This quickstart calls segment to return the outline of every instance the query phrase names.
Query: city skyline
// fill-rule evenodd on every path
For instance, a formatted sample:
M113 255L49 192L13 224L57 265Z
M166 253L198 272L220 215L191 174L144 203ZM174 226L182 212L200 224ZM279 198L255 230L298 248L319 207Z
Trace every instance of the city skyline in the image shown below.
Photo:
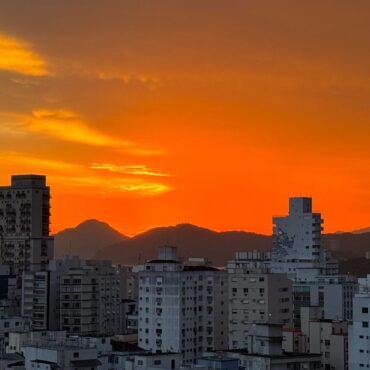
M271 235L271 215L287 213L286 200L289 196L310 195L323 215L325 232L349 231L369 227L369 174L370 165L369 138L370 134L367 81L370 77L368 49L370 31L367 18L370 6L360 0L349 3L330 1L313 6L307 2L271 1L264 5L256 1L204 1L173 2L162 0L140 4L120 1L76 1L66 6L53 1L36 0L29 4L14 0L0 3L0 132L1 184L7 184L11 174L45 174L52 189L52 233L91 218L103 220L125 234L133 235L153 227L187 222L216 230L244 230Z

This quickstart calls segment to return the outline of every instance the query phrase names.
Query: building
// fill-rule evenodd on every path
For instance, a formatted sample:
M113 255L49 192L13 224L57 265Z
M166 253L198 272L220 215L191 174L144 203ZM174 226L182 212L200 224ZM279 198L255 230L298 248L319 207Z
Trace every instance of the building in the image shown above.
M137 301L133 300L124 299L122 300L121 309L121 316L123 327L123 334L128 334L137 333L138 331L138 306Z
M239 360L236 358L231 358L221 354L215 354L217 355L213 355L202 357L197 360L197 364L196 367L198 368L202 367L206 370L239 370Z
M346 275L321 275L310 281L293 281L293 288L294 325L297 327L301 326L300 319L301 307L318 306L323 307L322 315L322 319L329 320L344 321L342 320L351 321L353 312L352 306L353 298L358 289L357 281L354 277Z
M7 265L0 265L0 315L16 316L21 314L20 305L20 295L18 286L17 281L17 277L11 273L11 266Z
M222 356L228 359L238 359L239 364L238 368L248 370L264 369L265 370L286 370L290 369L303 370L307 370L320 369L320 362L321 356L316 354L300 353L285 353L282 348L282 344L283 338L281 325L261 324L255 324L250 336L248 348L244 349L239 349L213 353L208 353L204 355L213 356L211 355ZM227 362L223 365L228 366Z
M227 272L208 266L187 266L180 261L176 254L176 247L161 247L158 259L149 261L144 266L144 270L139 273L139 347L154 352L174 352L182 354L184 363L193 364L199 353L209 350L226 349L228 345L227 341L228 327L227 278Z
M321 233L323 220L320 213L312 213L312 199L307 197L294 197L289 199L289 214L286 216L273 217L273 247L271 261L272 272L287 273L290 278L294 280L301 280L310 281L319 275L330 275L338 273L338 268L337 261L332 258L322 247Z
M31 330L31 323L29 319L19 316L0 316L0 354L4 354L8 345L9 337L9 332L13 331L17 331L24 332Z
M129 358L125 361L124 370L149 370L153 369L164 370L175 370L180 369L182 362L182 355L177 353L144 353L140 354L137 354Z
M353 302L353 320L352 325L349 326L349 370L362 370L370 367L370 274L365 278L359 279L359 291L355 296Z
M39 271L46 270L49 261L53 256L53 239L50 235L49 227L50 219L50 189L46 184L46 180L45 176L32 175L19 175L11 177L11 186L4 186L0 187L0 264L5 264L11 266L12 273L21 276L22 271Z
M67 337L67 333L64 331L35 331L29 330L25 331L13 330L8 333L9 335L8 344L6 349L6 353L11 354L16 353L23 354L23 347L27 344L31 342L35 343L38 341L42 341L63 342Z
M30 369L51 370L59 368L66 370L84 369L95 370L99 369L101 363L98 359L98 352L96 346L92 345L81 338L57 339L52 341L49 337L48 339L36 339L24 344L22 348L25 369Z
M49 329L49 271L41 271L39 272L24 272L22 278L22 316L31 318L32 326L33 330L45 330Z
M268 265L265 264L265 257L248 251L246 254L237 253L235 260L228 263L229 329L229 349L240 349L247 348L251 330L254 324L278 324L291 326L292 322L292 283L285 273L270 273ZM248 257L254 258L248 261ZM240 256L244 258L239 261Z
M118 334L123 332L121 316L122 294L122 288L125 282L124 275L119 267L112 266L111 261L102 261L86 260L81 262L78 267L69 268L60 278L60 329L65 330L69 333L76 335L111 335Z
M315 307L305 307L301 308L301 330L295 328L293 336L291 330L284 330L283 337L284 337L283 348L286 352L294 352L299 348L300 352L304 352L314 354L320 354L321 358L322 368L326 370L348 370L348 325L347 321L326 320L322 319L323 313L323 307Z

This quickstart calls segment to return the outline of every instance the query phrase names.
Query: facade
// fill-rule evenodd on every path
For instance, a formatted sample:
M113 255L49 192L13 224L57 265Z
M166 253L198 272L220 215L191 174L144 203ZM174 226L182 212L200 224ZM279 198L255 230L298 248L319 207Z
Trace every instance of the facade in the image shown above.
M370 275L367 275L367 278L363 278L359 279L359 293L355 295L353 302L353 321L349 328L349 370L362 370L370 367Z
M59 368L67 370L84 369L97 370L102 363L98 360L98 355L96 347L88 344L79 339L50 340L44 340L38 339L36 340L32 340L23 346L24 363L25 369L33 369L50 370Z
M306 340L307 353L321 354L322 358L321 359L323 370L348 370L348 325L347 321L341 321L322 319L322 307L306 307L301 309L302 323L302 334Z
M4 186L0 187L0 264L10 265L13 273L21 277L22 271L37 271L46 270L49 261L53 256L53 239L50 235L49 229L50 209L50 189L46 184L46 180L45 176L32 175L23 175L19 176L12 176L11 182L11 186Z
M79 267L71 268L60 277L60 328L72 334L79 335L110 335L122 333L121 311L122 297L122 287L124 283L124 279L119 268L112 266L110 261L96 261L90 260L85 262Z
M152 369L175 370L180 369L182 362L182 355L177 353L158 353L154 354L150 353L144 353L142 354L137 354L126 360L124 365L125 370L147 370Z
M294 280L302 280L309 281L314 279L319 275L330 275L338 273L337 261L332 258L322 247L321 233L323 220L320 213L312 213L312 199L307 197L294 197L289 199L289 214L285 216L273 218L273 245L271 265L273 272L287 273L290 278Z
M31 323L29 319L19 316L0 316L0 354L4 354L8 345L9 336L9 332L13 331L17 331L24 332L31 330Z
M351 321L353 312L352 306L353 298L358 289L357 281L353 277L346 275L332 275L326 276L322 275L311 281L297 281L293 282L293 295L294 317L294 325L299 328L301 320L300 315L302 307L319 306L323 308L322 315L322 319L342 321L344 320Z
M218 355L209 356L203 357L197 360L197 368L202 367L207 370L239 370L239 360L237 359L224 356L218 354Z
M253 324L278 324L290 326L292 323L292 283L285 273L270 273L263 260L261 261L244 259L238 262L239 252L235 261L230 261L228 264L229 316L229 349L242 349L247 347Z
M22 278L22 316L31 318L32 323L32 328L35 330L45 330L49 329L49 272L45 271L38 272L24 272Z
M184 363L189 364L194 362L200 352L210 350L227 348L228 318L227 289L227 273L208 266L186 266L176 257L176 248L170 247L162 247L159 252L159 258L145 263L143 271L139 273L139 343L139 347L154 352L174 352L182 354Z
M228 359L238 359L239 364L238 368L248 370L286 370L290 369L303 370L307 370L320 369L320 360L321 356L316 354L300 353L285 353L282 348L282 326L269 324L263 325L255 324L250 336L249 344L247 349L228 350L221 353L216 353L213 355L223 356Z

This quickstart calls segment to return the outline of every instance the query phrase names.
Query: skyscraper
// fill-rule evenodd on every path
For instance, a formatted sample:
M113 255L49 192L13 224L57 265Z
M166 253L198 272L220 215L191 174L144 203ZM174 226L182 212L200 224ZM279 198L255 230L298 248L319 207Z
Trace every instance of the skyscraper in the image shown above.
M158 259L149 261L144 266L144 271L139 272L139 347L154 352L175 352L182 353L184 363L188 364L194 362L200 352L227 349L228 321L227 282L227 272L208 266L188 266L183 264L176 255L176 247L162 247Z
M273 272L283 272L287 273L289 277L295 280L311 280L320 275L328 275L337 273L337 262L331 258L330 254L322 249L322 244L321 233L323 220L320 213L312 213L312 199L308 197L293 197L289 199L289 212L288 216L273 217L273 246L271 267Z
M53 239L50 235L49 229L50 211L50 190L46 183L46 177L38 175L19 175L11 177L11 186L4 186L0 187L0 263L11 266L12 272L20 276L23 271L42 271L46 269L48 262L53 256Z

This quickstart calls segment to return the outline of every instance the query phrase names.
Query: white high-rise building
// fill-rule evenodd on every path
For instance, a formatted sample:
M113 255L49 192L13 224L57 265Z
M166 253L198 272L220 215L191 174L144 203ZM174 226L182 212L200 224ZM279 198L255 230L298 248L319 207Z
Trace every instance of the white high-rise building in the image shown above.
M229 290L229 349L239 349L248 348L250 336L253 330L254 324L272 324L291 325L292 321L292 281L288 279L286 274L274 273L270 272L267 264L268 256L264 252L260 253L256 252L244 252L236 254L236 259L228 262Z
M359 293L354 296L353 303L353 320L352 325L349 326L349 370L362 370L370 367L370 274L365 278L359 279Z
M33 175L20 175L11 177L11 186L4 186L0 187L0 264L10 265L14 274L20 275L24 271L37 271L46 270L49 261L53 256L53 239L50 235L49 230L50 208L50 189L46 184L46 180L45 176Z
M271 267L274 272L287 273L289 277L295 280L302 280L309 281L314 279L321 274L326 275L338 274L337 260L332 259L328 252L322 249L321 231L323 231L321 213L312 213L312 199L308 197L294 197L289 199L289 214L285 216L273 218L273 246Z
M177 352L182 354L184 363L192 363L201 352L209 350L222 350L227 348L228 322L227 279L227 272L207 266L186 266L176 257L176 247L160 247L159 259L146 262L144 270L139 273L139 347L154 352Z

